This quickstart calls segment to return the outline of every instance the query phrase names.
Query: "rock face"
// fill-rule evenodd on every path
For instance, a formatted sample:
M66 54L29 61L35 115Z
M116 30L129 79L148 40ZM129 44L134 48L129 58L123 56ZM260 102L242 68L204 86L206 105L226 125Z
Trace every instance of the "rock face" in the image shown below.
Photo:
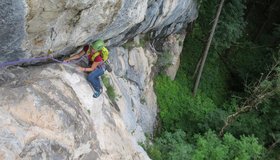
M141 137L136 138L143 141L145 139L143 132L152 133L156 119L157 112L156 97L153 90L153 83L151 74L152 67L156 60L156 55L147 49L145 50L140 47L138 48L134 48L129 51L123 48L116 48L112 50L115 54L110 58L115 59L114 64L114 73L111 78L118 94L122 96L118 99L117 103L121 110L121 114L126 124L128 130Z
M126 49L122 47L111 48L111 58L114 71L110 73L106 72L104 76L109 77L111 84L117 95L113 105L108 95L104 86L104 92L97 100L92 97L93 92L90 85L86 80L86 75L75 69L75 64L66 65L62 64L50 64L25 68L17 67L10 67L0 70L0 120L0 159L98 159L102 160L117 159L130 159L137 160L150 159L144 151L137 143L145 141L145 133L151 134L155 126L157 112L156 97L153 90L153 74L152 69L157 61L157 54L150 49L139 47L134 47L131 49ZM136 40L134 46L139 45Z
M11 0L0 2L1 9L0 14L1 19L0 24L0 32L1 36L0 43L0 62L15 60L19 58L25 58L45 55L49 49L55 51L55 55L67 54L80 46L100 38L108 41L108 46L116 46L139 34L149 33L152 39L158 39L180 31L186 27L188 23L194 20L197 16L196 5L192 0L107 0L100 1L94 0L60 0L56 1L48 0Z
M37 67L31 67L23 69L18 67L12 68L8 70L1 70L0 77L1 84L0 93L1 108L0 109L0 142L1 146L0 151L0 159L98 159L149 159L143 149L138 145L136 140L127 129L121 114L116 111L110 104L105 93L99 99L93 99L91 88L81 73L76 71L72 66L54 64ZM125 114L123 107L120 107L121 111Z
M25 39L25 20L24 16L26 15L26 9L25 2L23 1L12 0L10 1L1 1L0 4L1 9L0 14L1 19L0 22L0 36L1 34L0 43L0 62L6 61L8 60L12 60L16 58L22 58L26 56L21 45L23 44L23 40Z
M178 35L176 34L172 36L169 36L166 40L163 45L164 53L165 53L169 54L170 58L171 59L167 60L168 65L165 69L165 73L173 80L174 80L178 69L180 64L180 55L182 51L183 47L183 42L185 38L185 34L182 34Z
M48 50L53 50L54 57L78 52L84 44L89 43L99 38L104 39L110 51L110 58L113 68L113 72L105 74L114 90L117 96L113 100L107 95L106 86L101 96L96 99L92 97L92 90L90 85L86 80L86 75L75 69L75 64L65 64L44 63L40 65L26 67L12 66L0 68L0 155L0 159L81 159L90 160L94 159L107 160L144 160L149 158L143 149L138 143L145 141L145 133L152 134L156 123L157 109L156 98L153 88L154 71L158 68L162 56L166 53L170 55L170 59L163 59L166 73L174 80L180 61L180 55L187 25L197 17L196 4L191 0L105 0L101 1L93 0L12 0L0 2L0 45L0 67L3 62L39 57L48 56ZM36 62L29 62L30 65Z

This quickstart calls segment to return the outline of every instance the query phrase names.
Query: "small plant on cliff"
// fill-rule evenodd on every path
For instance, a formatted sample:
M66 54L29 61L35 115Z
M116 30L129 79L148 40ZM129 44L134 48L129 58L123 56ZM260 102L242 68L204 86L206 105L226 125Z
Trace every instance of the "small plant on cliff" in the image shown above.
M150 38L149 34L144 34L144 36L140 37L139 43L141 44L139 44L143 49L150 40Z
M138 47L140 47L145 48L147 43L149 42L150 38L148 34L144 34L146 35L140 35L138 44L137 42L133 40L129 40L124 44L123 45L124 48L130 50L133 48Z
M158 55L158 59L157 63L161 71L163 71L168 67L171 65L172 65L172 55L170 50L165 50L164 52Z
M110 83L110 81L109 77L105 76L102 76L102 79L103 83L105 86L107 90L107 94L109 98L112 102L115 102L117 95L114 88L113 87Z
M124 45L123 43L123 46L124 48L130 50L135 47L136 47L136 45L134 41L132 40L127 41Z

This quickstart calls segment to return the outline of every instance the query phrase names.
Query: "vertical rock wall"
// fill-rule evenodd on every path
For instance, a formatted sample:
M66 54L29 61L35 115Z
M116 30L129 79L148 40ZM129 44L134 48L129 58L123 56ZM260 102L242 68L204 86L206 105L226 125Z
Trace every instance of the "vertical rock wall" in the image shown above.
M183 29L192 21L197 17L196 4L191 0L175 0L171 1L167 0L107 0L100 1L94 0L82 0L78 1L70 0L60 0L56 1L48 0L13 0L9 1L4 1L0 2L1 9L0 14L1 19L0 26L0 32L1 36L0 43L0 62L4 62L10 60L15 60L19 58L23 58L46 55L48 50L53 50L55 56L67 54L70 54L80 46L100 38L108 40L108 46L116 46L123 43L139 34L143 34L148 33L154 39L163 38L173 33L179 32Z
M25 38L25 21L26 21L25 17L27 8L24 1L12 0L5 0L0 2L0 56L0 62L1 62L14 59L13 57L20 58L22 58L26 56L24 52L22 47L23 41Z
M97 99L92 98L92 90L89 83L85 80L85 75L75 69L73 65L52 64L36 67L23 68L17 67L0 70L0 135L0 160L23 159L89 159L93 160L98 159L102 160L115 159L127 159L140 160L149 159L147 155L142 148L138 145L137 140L127 128L121 115L110 103L106 91ZM122 113L124 110L120 107Z

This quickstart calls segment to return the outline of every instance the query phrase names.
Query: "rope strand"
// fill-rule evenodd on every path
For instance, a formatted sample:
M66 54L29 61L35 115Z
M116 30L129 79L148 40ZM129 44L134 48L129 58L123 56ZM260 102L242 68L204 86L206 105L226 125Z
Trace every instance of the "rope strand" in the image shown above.
M79 63L85 55L84 55L78 59L76 60L74 60L70 62L66 62L59 60L55 58L51 55L48 56L40 57L31 58L27 59L18 59L20 60L6 62L0 63L0 69L8 66L12 66L19 65L23 63L29 63L33 61L41 61L45 60L50 59L56 62L64 64L72 64L70 63L74 64Z

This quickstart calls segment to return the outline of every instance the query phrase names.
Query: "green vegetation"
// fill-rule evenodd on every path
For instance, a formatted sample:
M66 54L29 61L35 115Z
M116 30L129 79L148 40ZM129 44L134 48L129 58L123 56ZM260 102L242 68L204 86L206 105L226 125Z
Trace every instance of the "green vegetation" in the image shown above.
M171 81L167 76L160 76L156 78L155 90L157 95L158 100L158 104L160 107L160 117L163 124L164 130L174 130L180 128L186 131L194 130L193 131L201 130L206 129L202 126L193 126L206 121L207 115L211 113L215 110L216 106L211 99L202 94L195 97L192 97L189 89L185 84L181 84L175 81Z
M112 102L115 102L117 95L115 92L115 90L111 84L110 81L109 77L106 76L102 76L102 81L107 90L107 94L109 98Z
M128 41L124 44L123 45L124 48L130 50L135 47L137 47L134 41L132 40L130 41Z
M194 74L207 38L219 1L215 0L211 1L201 0L198 18L194 26L191 34L186 37L179 70L174 81L161 73L155 78L155 90L160 110L160 131L151 142L143 145L150 157L154 160L203 160L207 159L224 160L240 159L244 160L259 159L276 160L280 158L280 67L280 18L280 1L274 0L267 1L255 0L227 0L224 5L216 31L202 75L197 95L193 97L192 92L194 81Z
M182 130L178 130L173 133L168 132L164 132L160 138L156 139L153 145L145 144L144 147L149 154L152 159L157 160L193 160L210 159L221 160L244 159L259 159L265 150L258 142L256 138L251 136L247 137L242 135L239 140L233 136L229 133L225 134L223 138L219 138L213 131L208 131L203 135L196 134L191 138L192 142L186 141L187 135Z
M172 56L170 51L168 50L166 51L165 51L161 54L158 55L158 59L157 63L159 70L163 72L164 70L172 64Z
M130 50L133 48L138 47L142 47L144 48L149 41L150 37L149 38L149 34L145 34L139 37L139 44L137 44L134 40L130 40L128 41L124 44L123 45L124 48Z

